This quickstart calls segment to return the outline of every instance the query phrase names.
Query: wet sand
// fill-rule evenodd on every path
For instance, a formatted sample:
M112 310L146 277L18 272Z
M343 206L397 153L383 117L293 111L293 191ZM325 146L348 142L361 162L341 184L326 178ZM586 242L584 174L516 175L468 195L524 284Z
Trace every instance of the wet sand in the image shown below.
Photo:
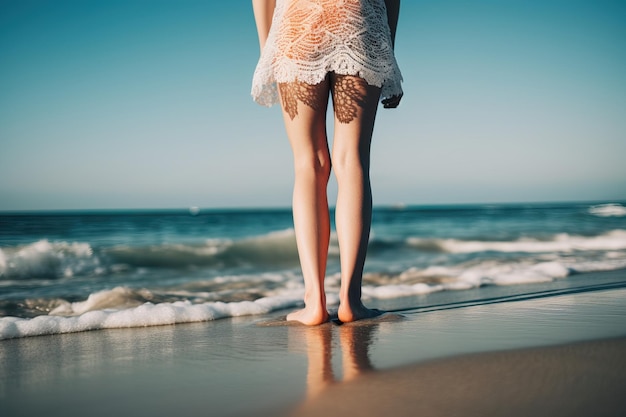
M118 329L0 341L0 416L196 416L363 415L487 416L492 415L626 415L626 338L626 273L618 271L609 273L587 274L556 282L553 286L481 288L479 292L464 291L444 293L405 301L417 307L398 306L403 318L338 325L331 323L311 328L300 326L262 326L269 321L277 321L285 312L265 317L248 317L182 325L132 329Z
M444 359L370 374L338 384L328 384L311 393L307 401L292 411L291 416L343 416L347 415L370 416L493 416L551 416L626 416L626 337L599 341L577 343L559 346L478 354Z

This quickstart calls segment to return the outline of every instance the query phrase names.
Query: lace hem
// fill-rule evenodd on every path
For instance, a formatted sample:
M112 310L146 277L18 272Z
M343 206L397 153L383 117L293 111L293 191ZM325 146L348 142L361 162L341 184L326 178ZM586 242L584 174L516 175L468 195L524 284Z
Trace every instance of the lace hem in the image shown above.
M277 83L300 81L309 84L319 84L330 71L343 75L354 75L364 79L368 84L382 88L381 100L402 93L402 77L393 52L390 32L386 18L384 0L278 0L269 36L254 73L251 94L254 100L261 105L268 106L278 103Z

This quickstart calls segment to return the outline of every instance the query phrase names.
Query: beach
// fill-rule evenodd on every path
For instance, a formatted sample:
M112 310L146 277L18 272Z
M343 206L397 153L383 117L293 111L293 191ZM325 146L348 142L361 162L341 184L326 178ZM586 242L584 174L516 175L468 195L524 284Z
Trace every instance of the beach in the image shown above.
M232 1L0 1L0 43L4 62L0 87L0 417L140 417L525 416L626 416L626 186L624 97L626 89L626 1L596 2L410 2L390 1L255 1L245 7ZM319 324L309 327L286 317Z
M405 416L559 416L620 416L626 412L626 400L623 395L626 381L626 338L604 340L549 347L470 355L403 367L350 381L328 390L304 404L294 415L299 416L336 416L345 415L378 416L384 415Z
M375 319L343 324L332 322L310 328L285 322L287 313L301 307L304 291L290 209L227 209L42 212L0 213L0 416L198 416L417 415L472 415L626 416L622 392L626 392L624 363L626 328L626 204L615 202L583 202L579 203L493 204L453 206L376 207L374 213L362 288L364 305L390 312ZM332 229L325 283L329 311L337 312L340 272L338 239Z
M430 293L414 299L395 300L395 313L373 320L340 325L333 323L312 327L288 325L281 320L286 311L196 323L126 329L115 329L12 339L0 341L0 413L4 416L148 415L153 416L339 415L348 412L352 415L568 415L624 415L626 404L623 394L626 384L626 271L621 270L576 275L551 283L481 288L480 298L468 291Z

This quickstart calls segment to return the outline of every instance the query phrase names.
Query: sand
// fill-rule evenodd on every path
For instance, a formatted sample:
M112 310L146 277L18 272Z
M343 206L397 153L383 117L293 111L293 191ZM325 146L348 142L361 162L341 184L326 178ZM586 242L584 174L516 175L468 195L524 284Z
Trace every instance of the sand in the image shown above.
M300 326L261 326L264 322L276 320L285 312L267 317L246 317L203 323L135 329L121 329L0 341L0 416L181 416L390 415L466 416L515 415L626 415L626 273L618 272L574 276L553 285L482 288L480 300L471 298L479 292L461 291L404 300L403 318L342 325L328 324L311 328Z
M433 361L365 375L352 380L326 386L311 394L306 402L291 412L293 416L417 416L537 416L626 416L626 338L620 338L550 347L478 354Z

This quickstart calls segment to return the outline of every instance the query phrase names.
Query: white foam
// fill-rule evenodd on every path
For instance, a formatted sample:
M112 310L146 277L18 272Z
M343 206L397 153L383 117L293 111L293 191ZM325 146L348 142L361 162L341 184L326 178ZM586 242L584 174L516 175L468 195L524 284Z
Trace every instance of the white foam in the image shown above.
M613 203L603 204L591 206L588 211L590 214L601 217L621 217L626 216L626 207L619 204Z
M2 250L1 248L0 251L0 277L5 275L5 272L7 268L7 261L6 256Z
M49 277L70 277L85 270L94 271L99 267L100 262L98 258L93 256L93 250L89 244L80 242L56 242L52 243L47 240L41 240L28 245L14 248L5 248L0 257L0 277L13 278Z
M515 262L497 261L486 261L476 264L449 266L434 266L419 270L413 267L399 275L401 280L426 280L430 282L441 282L431 286L431 291L437 291L441 289L450 290L464 290L479 287L483 285L508 285L547 282L557 279L567 277L572 269L561 261L538 262L529 260Z
M569 270L563 265L557 262L546 262L542 263L536 264L526 268L514 269L510 272L498 273L493 274L491 278L492 283L498 285L509 285L550 282L557 278L566 278L569 274Z
M439 285L428 285L424 283L418 283L411 285L386 285L374 287L375 286L363 286L362 293L365 297L380 299L388 299L430 293L443 290L445 286Z
M533 253L550 252L565 252L599 250L619 250L626 249L626 230L617 229L597 236L587 237L563 233L554 235L552 239L543 241L525 238L512 241L470 241L454 239L436 239L408 238L407 242L411 245L418 246L435 246L449 253L473 253L491 251L508 253L517 252Z
M485 261L478 264L474 264L451 266L432 266L421 270L413 267L398 275L398 281L423 281L412 284L393 284L377 286L364 286L362 292L365 297L377 299L386 299L430 293L445 290L465 290L479 287L485 285L512 285L548 282L567 277L572 269L563 263L555 261L537 262L526 260L517 262L495 261ZM590 267L589 271L596 270Z
M213 320L228 317L262 314L277 310L301 305L304 292L302 280L295 272L257 276L226 276L162 294L142 289L119 287L91 294L86 300L72 303L64 302L54 308L49 315L28 319L9 317L0 318L0 339L121 327L138 327ZM363 297L373 299L388 299L429 293L446 290L463 290L488 285L508 285L547 282L567 277L571 272L589 272L626 268L626 252L621 251L620 239L626 239L626 231L615 230L603 235L590 238L580 238L588 248L615 246L616 250L601 253L552 253L502 259L474 260L454 265L435 265L421 269L412 267L397 275L387 276L378 282L385 285L367 285L363 287ZM228 302L218 301L222 290L226 292L241 285L228 285L243 282L252 283L255 279L259 282L253 286L265 296L254 301L242 301ZM39 259L32 253L59 253L59 247L46 241L21 249L25 259ZM327 300L329 306L338 304L339 274L329 275L326 280ZM549 242L572 242L572 237L568 235L557 235ZM90 255L87 247L79 245L67 251ZM224 285L217 291L213 288L205 293L196 291L209 284ZM189 298L194 301L171 301L177 299L176 295ZM152 303L159 298L172 302ZM264 285L265 280L277 285ZM4 254L0 251L0 266ZM17 257L16 252L6 258Z
M117 287L111 290L105 290L90 294L87 300L80 302L75 302L71 303L65 302L54 309L48 315L69 316L74 316L83 314L90 311L107 309L108 308L121 309L135 307L143 303L147 299L151 298L152 294L147 290L135 290L125 287Z
M102 329L140 327L182 323L208 321L222 318L264 314L277 310L296 306L301 303L301 299L281 297L266 297L251 301L246 301L229 303L219 302L211 302L200 304L193 304L188 301L155 304L145 303L136 307L122 310L112 309L89 311L78 316L69 317L45 315L29 319L10 317L0 318L0 340L14 338L53 334L78 332Z
M621 269L626 269L626 259L624 259L624 255L622 254L621 258L616 258L605 253L605 259L601 260L592 260L577 262L571 265L570 268L573 271L581 273L586 272L609 271Z
M87 242L52 242L45 239L26 245L0 248L0 278L12 279L66 278L76 276L88 276L101 275L122 270L136 270L140 272L142 268L188 268L192 266L229 266L274 264L279 261L290 265L298 262L293 228L278 231L234 241L226 239L210 239L202 244L166 243L150 246L118 245L94 251Z

